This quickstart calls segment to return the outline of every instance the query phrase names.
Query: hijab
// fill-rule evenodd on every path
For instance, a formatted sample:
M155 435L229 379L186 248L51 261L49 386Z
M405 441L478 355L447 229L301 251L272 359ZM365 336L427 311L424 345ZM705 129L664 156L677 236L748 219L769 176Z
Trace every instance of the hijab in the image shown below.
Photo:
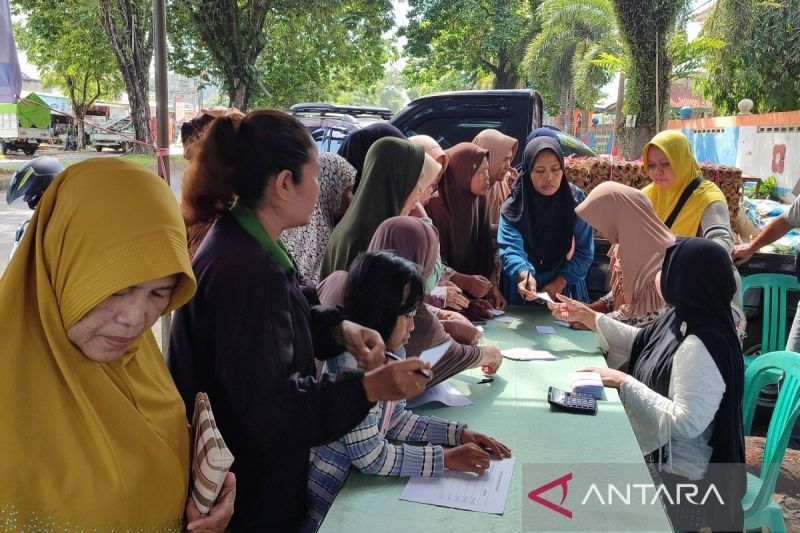
M426 154L430 155L433 159L441 164L443 168L441 172L445 172L449 163L449 156L432 137L425 135L417 135L408 138L409 141L420 146L425 150Z
M663 190L652 182L642 190L650 199L659 218L664 222L669 217L686 187L697 177L702 177L701 169L693 157L688 139L683 133L675 130L666 130L659 133L643 148L642 157L645 172L648 172L648 153L650 148L655 146L665 154L675 175L675 179L668 189ZM714 183L703 179L684 205L670 229L676 236L693 237L697 235L703 213L709 204L718 201L726 202L725 196Z
M442 261L451 268L466 275L482 275L490 278L494 269L494 256L488 224L481 213L479 199L470 189L472 177L488 155L488 151L470 143L460 143L446 151L450 161L438 188L439 196L431 199L426 209L439 232Z
M334 271L347 269L354 258L367 248L375 230L381 222L398 214L419 180L424 167L425 153L422 148L404 139L390 138L379 139L369 150L364 166L364 171L361 186L356 192L351 205L345 215L333 231L321 265L320 278L324 278Z
M475 145L488 150L489 174L492 181L491 188L485 200L481 198L481 204L485 204L486 213L488 224L496 226L499 220L501 204L511 195L511 185L504 179L503 162L508 151L512 149L512 160L517 151L518 141L514 138L506 135L494 129L487 129L480 132L472 141Z
M91 360L67 338L67 330L113 293L139 283L179 274L166 312L185 304L195 291L195 280L189 263L184 223L177 203L167 184L142 166L115 157L78 162L60 174L45 192L19 248L0 281L0 319L3 325L2 361L0 388L6 430L0 433L0 479L0 509L14 511L16 527L24 531L46 523L53 529L179 529L184 509L189 471L189 434L184 406L151 331L144 332L118 361L103 363Z
M559 138L556 132L550 128L544 127L540 127L542 128L537 128L531 131L526 138L526 146L531 141L536 138L544 136L548 137L560 142Z
M388 137L402 139L406 138L400 130L394 126L390 124L382 122L378 122L369 125L350 134L345 140L339 148L337 154L347 160L356 170L356 175L354 187L354 192L359 187L366 164L366 159L371 146L380 139Z
M429 276L433 269L439 246L438 234L435 228L415 217L405 216L397 216L384 221L378 228L369 245L368 252L388 250L416 264L423 278ZM407 357L418 357L422 351L452 340L445 331L439 319L435 317L425 304L421 304L414 319L414 329L405 348ZM446 353L433 368L434 377L427 387L435 385L460 372L477 364L481 357L479 347L467 346L452 342ZM343 271L337 271L323 281L318 288L320 300L325 305L342 305L347 273Z
M564 159L559 142L547 136L541 136L531 141L525 148L523 159L523 171L513 185L511 197L501 206L501 214L519 231L523 238L525 250L529 260L538 273L548 271L562 264L571 250L576 219L575 211L576 203L564 171L559 189L551 196L542 195L535 190L530 175L537 158L543 151L548 150L556 155L563 171L564 167Z
M730 303L737 289L730 255L716 243L702 238L681 239L667 249L662 269L661 288L666 302L673 307L655 322L637 333L632 349L630 361L630 372L632 376L662 396L668 397L674 354L687 335L694 335L700 339L712 358L725 384L725 391L712 423L712 431L708 444L712 449L710 463L725 464L724 471L712 473L725 502L739 502L744 495L746 483L743 465L745 460L742 418L742 399L744 383L744 370L742 350L733 321ZM742 508L736 503L720 509L712 505L706 512L717 515L714 522L725 520L731 525L720 530L741 530Z
M640 317L663 308L665 304L654 283L656 273L660 270L667 247L675 243L675 237L656 215L647 197L640 190L615 182L605 182L598 185L575 210L576 214L599 231L614 245L609 253L610 258L611 286L616 308L627 318Z
M320 194L308 223L304 226L287 230L280 236L289 250L301 275L317 283L324 252L334 228L341 205L343 192L354 185L356 171L344 158L332 153L319 153L320 172L319 176Z

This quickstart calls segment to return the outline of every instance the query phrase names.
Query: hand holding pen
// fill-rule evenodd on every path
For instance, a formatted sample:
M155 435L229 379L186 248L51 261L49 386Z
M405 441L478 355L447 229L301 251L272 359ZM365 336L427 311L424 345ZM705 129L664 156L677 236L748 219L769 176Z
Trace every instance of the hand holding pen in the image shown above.
M518 279L518 284L517 288L520 295L525 301L531 301L537 298L537 288L535 279L530 276L530 270L520 272Z

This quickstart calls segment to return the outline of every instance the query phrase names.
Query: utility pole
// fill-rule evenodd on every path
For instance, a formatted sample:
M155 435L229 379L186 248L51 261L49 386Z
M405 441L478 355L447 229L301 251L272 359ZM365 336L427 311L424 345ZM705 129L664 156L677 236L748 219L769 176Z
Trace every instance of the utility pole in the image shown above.
M156 100L157 136L156 164L158 175L164 179L168 186L170 185L169 146L168 82L167 69L166 19L165 12L165 0L153 0L153 32L155 59ZM169 343L169 336L171 324L171 317L168 313L161 318L162 353L166 356Z

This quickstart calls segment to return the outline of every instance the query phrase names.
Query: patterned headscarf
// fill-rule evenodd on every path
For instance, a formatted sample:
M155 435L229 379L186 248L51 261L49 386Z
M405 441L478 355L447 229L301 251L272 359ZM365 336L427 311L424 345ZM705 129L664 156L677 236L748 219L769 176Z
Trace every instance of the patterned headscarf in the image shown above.
M356 169L340 156L332 153L320 153L319 158L320 169L319 178L320 192L318 200L307 225L287 230L280 236L290 252L301 275L318 283L321 263L339 212L344 191L355 184Z

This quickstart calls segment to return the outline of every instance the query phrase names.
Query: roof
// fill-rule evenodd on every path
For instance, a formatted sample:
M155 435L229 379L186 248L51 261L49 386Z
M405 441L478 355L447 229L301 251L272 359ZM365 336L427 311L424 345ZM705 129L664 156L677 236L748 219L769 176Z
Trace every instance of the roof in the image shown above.
M691 88L680 85L674 85L670 87L670 108L681 108L687 106L693 109L713 109L713 104L700 95L693 94Z

